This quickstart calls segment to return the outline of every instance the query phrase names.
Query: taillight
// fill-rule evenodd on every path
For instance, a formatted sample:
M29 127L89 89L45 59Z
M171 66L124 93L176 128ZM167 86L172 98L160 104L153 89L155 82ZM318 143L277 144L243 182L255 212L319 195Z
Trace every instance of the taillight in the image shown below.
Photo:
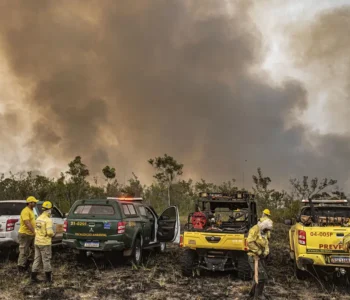
M303 230L298 230L298 243L301 245L306 245L306 232Z
M18 219L8 219L6 223L6 231L13 231L15 227L15 225L18 221Z
M64 232L67 232L68 226L68 221L66 220L65 219L63 228Z
M117 233L120 234L125 233L126 224L128 223L124 222L118 222L117 229Z
M183 235L180 235L180 241L179 246L182 247L183 247Z
M244 241L244 251L248 251L248 243L246 238Z

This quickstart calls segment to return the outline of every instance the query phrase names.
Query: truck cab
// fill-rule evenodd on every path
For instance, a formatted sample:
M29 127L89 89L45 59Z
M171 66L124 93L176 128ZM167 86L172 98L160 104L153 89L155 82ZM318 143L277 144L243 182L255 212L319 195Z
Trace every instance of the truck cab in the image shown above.
M330 274L344 275L350 272L350 256L343 248L343 240L346 235L350 234L349 219L350 221L350 208L347 200L302 200L306 205L301 208L296 220L285 220L286 225L292 225L289 231L289 236L290 256L294 264L294 268L295 274L298 279L304 279L308 274L312 270L322 269Z

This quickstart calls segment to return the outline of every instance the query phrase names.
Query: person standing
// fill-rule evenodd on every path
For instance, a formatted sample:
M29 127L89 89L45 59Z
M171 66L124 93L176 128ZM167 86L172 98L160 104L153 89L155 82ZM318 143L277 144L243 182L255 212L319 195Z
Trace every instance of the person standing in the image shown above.
M255 299L264 299L263 292L265 284L268 278L266 272L264 259L268 256L269 252L269 244L268 240L267 235L272 229L273 223L270 219L266 219L251 228L249 232L247 240L248 246L248 261L254 273L254 279L252 288L249 295Z
M54 235L53 227L53 223L51 217L52 203L49 201L45 201L42 206L43 213L38 217L36 221L35 232L36 233L34 242L35 246L35 255L33 264L32 268L31 279L32 283L39 282L37 278L38 273L42 264L45 274L46 282L51 283L52 281L52 270L51 266L52 246L52 238Z
M38 201L35 197L29 196L26 200L27 206L21 211L20 218L20 226L18 235L19 247L18 269L21 273L26 271L28 269L30 262L29 260L33 253L34 243L35 229L35 217L33 209Z

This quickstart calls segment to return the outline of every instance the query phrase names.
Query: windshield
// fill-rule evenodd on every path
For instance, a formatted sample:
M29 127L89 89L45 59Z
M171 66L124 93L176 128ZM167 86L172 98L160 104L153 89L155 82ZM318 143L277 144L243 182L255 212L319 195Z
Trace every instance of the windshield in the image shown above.
M26 204L24 203L1 203L1 200L0 203L0 215L20 215L23 208L25 208Z
M248 202L243 200L237 201L221 201L217 200L201 201L201 199L198 203L198 207L199 206L201 210L207 210L207 211L211 210L213 211L219 209L227 209L233 211L239 209L248 209Z
M315 215L318 217L338 217L349 218L350 216L350 207L340 206L336 206L338 207L315 207ZM310 207L306 207L302 212L301 214L304 215L311 216L311 209Z
M229 223L236 222L244 222L248 216L248 211L245 209L238 209L235 204L231 203L223 202L202 202L200 207L199 207L201 211L209 213L208 217L214 217L218 222L222 223L231 222Z
M234 222L245 221L248 215L248 212L244 210L231 210L227 208L216 208L215 211L212 211L216 217L218 219L223 222Z
M78 205L75 209L73 213L73 214L82 215L114 215L115 213L113 206L109 205L100 205L90 204L88 205Z

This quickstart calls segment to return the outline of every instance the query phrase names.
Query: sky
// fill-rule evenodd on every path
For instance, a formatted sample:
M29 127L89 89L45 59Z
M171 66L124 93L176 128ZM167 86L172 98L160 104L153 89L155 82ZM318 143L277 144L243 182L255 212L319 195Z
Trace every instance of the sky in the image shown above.
M167 153L184 164L184 177L218 182L235 178L240 186L244 175L246 188L251 186L251 176L260 166L276 187L287 187L290 178L304 176L331 177L338 180L340 188L350 189L349 135L349 112L350 38L348 31L350 20L350 1L310 1L150 0L131 2L105 0L67 1L3 0L0 4L0 173L35 170L50 176L57 176L76 155L80 155L93 173L101 175L101 169L106 165L114 166L121 181L135 173L145 183L151 183L153 171L147 159Z

